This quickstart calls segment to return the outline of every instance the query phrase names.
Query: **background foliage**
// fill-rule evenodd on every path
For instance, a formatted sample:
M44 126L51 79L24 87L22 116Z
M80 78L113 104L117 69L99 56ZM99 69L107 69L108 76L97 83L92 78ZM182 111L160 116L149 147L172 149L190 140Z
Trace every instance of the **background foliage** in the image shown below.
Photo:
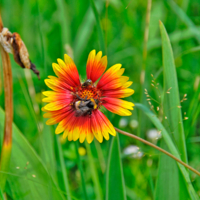
M83 1L61 0L49 1L21 0L17 1L11 0L0 0L1 13L4 24L12 32L19 32L29 51L30 57L42 74L40 82L35 75L31 72L20 69L11 56L13 73L14 103L14 144L6 190L8 199L49 199L117 199L111 195L116 193L114 185L121 187L121 198L141 200L160 199L167 199L165 195L166 180L157 175L165 168L161 165L158 170L159 160L161 153L134 140L121 135L113 141L109 140L99 144L95 141L90 145L64 141L59 137L54 135L54 127L46 126L41 112L42 102L42 91L47 89L43 80L49 75L53 75L51 64L66 53L73 57L83 81L85 77L85 67L88 54L92 49L103 50L108 57L108 67L116 63L121 63L125 69L125 74L134 82L131 87L135 90L135 94L127 100L142 103L150 108L144 92L144 87L153 98L160 102L159 91L163 93L163 66L161 46L161 38L159 26L159 19L163 22L169 35L173 50L178 82L180 98L181 100L186 93L188 98L181 103L183 120L184 132L189 164L200 171L199 153L200 149L200 105L199 101L200 83L200 4L199 0L152 1L149 29L149 38L147 44L147 59L144 58L144 35L146 23L147 1L131 0ZM131 117L122 118L107 112L108 117L115 126L146 139L148 130L155 128L151 121L136 108ZM125 155L124 149L133 144L139 147L143 157ZM191 199L188 194L181 198L179 190L184 193L185 186L181 184L169 190L180 199ZM200 195L200 179L190 172L191 181L197 194ZM4 93L2 83L2 65L1 69L0 90L0 106L4 110ZM114 179L116 175L106 173L116 164L122 170L121 174ZM140 81L141 70L144 66L146 75L143 87ZM157 115L162 118L162 114L155 109L160 106L157 102L151 101ZM91 4L95 4L98 12L99 24L95 17ZM3 112L1 109L0 128L1 137L3 132ZM154 78L159 85L157 89L151 85ZM178 180L170 173L173 182ZM159 139L156 144L161 144L163 139ZM103 39L100 35L103 30ZM123 167L120 167L120 159ZM118 152L117 156L113 152Z

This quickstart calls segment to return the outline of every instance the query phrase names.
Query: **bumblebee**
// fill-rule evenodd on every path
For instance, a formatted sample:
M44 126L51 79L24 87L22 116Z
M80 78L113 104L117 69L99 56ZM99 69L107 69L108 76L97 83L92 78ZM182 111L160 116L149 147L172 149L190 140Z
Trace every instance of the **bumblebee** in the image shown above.
M84 100L76 101L74 105L76 112L75 116L82 116L91 115L93 110L97 108L98 106L98 100L96 100L92 98L88 100Z
M92 83L93 85L92 80L88 79L82 84L82 87L87 87L92 85Z

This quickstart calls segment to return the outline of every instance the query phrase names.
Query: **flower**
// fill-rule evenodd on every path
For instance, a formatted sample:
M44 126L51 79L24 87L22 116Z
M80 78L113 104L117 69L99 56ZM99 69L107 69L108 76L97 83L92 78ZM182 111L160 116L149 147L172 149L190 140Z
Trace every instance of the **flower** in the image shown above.
M48 76L49 79L45 80L46 85L54 91L46 91L42 93L47 97L43 98L43 102L48 102L48 104L44 106L42 110L46 112L44 115L45 118L49 118L46 123L48 125L58 124L55 133L58 134L64 132L62 136L70 141L79 139L81 143L86 139L88 143L91 143L95 137L99 142L103 142L103 137L107 140L109 140L109 134L115 136L116 132L112 124L100 110L103 105L108 110L122 116L128 116L132 113L128 110L133 110L134 103L132 103L118 98L128 97L133 94L134 90L128 88L132 83L127 76L122 76L124 70L120 64L115 64L104 73L107 66L107 56L102 57L102 53L101 51L96 54L96 50L92 50L89 54L86 67L87 79L84 83L81 83L76 66L73 61L68 55L64 54L64 61L57 58L58 64L54 63L52 65L54 71L57 77L53 76Z
M125 156L128 156L132 158L141 158L143 156L143 152L141 152L140 148L138 146L134 145L129 145L129 146L125 148L123 152Z

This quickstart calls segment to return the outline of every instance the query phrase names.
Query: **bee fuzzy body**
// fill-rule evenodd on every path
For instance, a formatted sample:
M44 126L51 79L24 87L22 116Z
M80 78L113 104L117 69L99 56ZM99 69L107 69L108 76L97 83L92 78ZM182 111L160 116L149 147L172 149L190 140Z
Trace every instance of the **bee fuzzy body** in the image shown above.
M75 115L78 117L78 116L82 116L91 115L93 110L95 110L97 107L97 102L92 98L93 99L85 100L80 100L75 102L74 105L74 106L76 113Z

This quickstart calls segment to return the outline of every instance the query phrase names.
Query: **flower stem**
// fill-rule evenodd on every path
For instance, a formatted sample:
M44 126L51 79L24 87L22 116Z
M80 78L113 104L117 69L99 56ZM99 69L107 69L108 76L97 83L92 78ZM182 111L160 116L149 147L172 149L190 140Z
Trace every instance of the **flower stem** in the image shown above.
M139 137L127 132L121 130L117 128L115 128L116 131L122 134L135 139L144 143L154 148L170 157L178 162L193 172L199 176L200 176L200 172L199 172L187 164L176 157L165 150L153 144L152 143L145 140Z
M82 163L78 150L79 146L77 140L75 143L75 148L77 157L78 167L80 172L82 185L83 192L84 200L88 200L88 198L86 190L86 183L84 177L83 168Z
M0 171L4 172L8 171L10 156L11 156L12 138L12 131L13 111L13 105L12 94L13 90L12 85L12 75L10 59L8 53L4 50L2 46L0 45L1 56L2 60L3 70L4 83L5 101L5 118L4 135L2 147L1 151L0 164ZM6 181L6 173L0 173L0 187L3 193L5 185ZM0 32L1 32L3 28L3 24L0 15Z

